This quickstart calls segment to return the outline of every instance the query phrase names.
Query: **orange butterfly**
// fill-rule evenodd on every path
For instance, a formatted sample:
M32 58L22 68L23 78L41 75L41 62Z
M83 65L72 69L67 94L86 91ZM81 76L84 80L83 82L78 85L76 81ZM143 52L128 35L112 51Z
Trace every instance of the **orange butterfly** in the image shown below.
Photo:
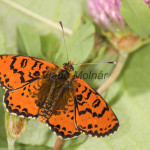
M73 68L73 63L69 61L68 63L64 63L62 67L56 65L46 61L37 58L18 55L0 55L0 80L1 86L7 89L5 94L4 101L5 106L7 110L11 113L21 117L28 118L39 118L40 121L47 124L57 135L62 137L63 139L70 138L77 136L83 133L90 135L99 137L111 134L118 129L119 123L117 118L111 109L101 96L83 80L76 76L72 74Z

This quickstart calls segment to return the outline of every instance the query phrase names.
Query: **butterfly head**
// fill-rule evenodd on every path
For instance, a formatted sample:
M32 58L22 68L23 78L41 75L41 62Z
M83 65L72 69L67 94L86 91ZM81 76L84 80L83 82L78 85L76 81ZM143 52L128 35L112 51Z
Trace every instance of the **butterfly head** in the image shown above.
M64 63L63 66L63 68L69 70L70 71L74 71L73 62L69 61L68 63Z
M63 79L64 80L68 80L69 76L70 78L70 73L74 70L73 65L73 63L69 61L68 63L64 63L62 69L61 67L60 71L58 75L58 78L62 80Z

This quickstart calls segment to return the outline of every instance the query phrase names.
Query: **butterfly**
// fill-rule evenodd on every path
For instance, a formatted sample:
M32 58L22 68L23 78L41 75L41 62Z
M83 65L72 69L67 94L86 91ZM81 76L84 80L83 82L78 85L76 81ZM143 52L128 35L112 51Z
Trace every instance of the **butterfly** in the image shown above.
M74 69L72 62L64 63L62 67L60 67L54 64L37 58L25 56L17 55L0 55L0 83L2 87L6 89L4 100L4 104L9 113L22 117L27 118L39 118L39 122L40 121L48 125L56 134L64 139L72 138L80 135L84 133L92 136L103 137L112 133L118 129L119 123L117 118L111 109L99 93L98 93L84 81L72 73Z

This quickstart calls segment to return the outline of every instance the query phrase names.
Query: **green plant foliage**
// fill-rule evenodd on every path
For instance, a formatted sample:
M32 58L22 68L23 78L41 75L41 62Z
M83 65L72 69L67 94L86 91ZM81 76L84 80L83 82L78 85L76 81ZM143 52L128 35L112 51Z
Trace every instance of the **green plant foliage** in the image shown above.
M84 135L78 137L73 139L67 140L64 142L62 150L89 150L94 149L113 150L146 150L150 149L150 103L149 99L150 95L149 88L150 90L150 71L149 67L150 61L149 57L150 55L150 45L147 44L131 54L128 59L119 77L102 95L114 111L120 122L120 129L114 134L104 138L96 138ZM6 48L6 53L13 54L13 53L20 54L29 55L47 60L61 66L65 62L67 62L67 57L64 43L62 37L62 32L59 31L43 23L37 21L27 14L23 14L19 11L17 11L12 7L0 2L0 16L1 20L0 25L0 29L4 35L3 36L0 32L0 53L3 54ZM103 62L117 60L116 55L106 52L105 45L97 52L92 50L94 43L94 35L95 31L93 25L90 23L83 24L81 20L82 12L82 3L87 1L75 0L70 1L60 0L38 0L24 0L26 1L12 0L15 2L44 17L57 22L61 19L63 22L64 26L75 30L72 35L67 36L65 35L66 44L68 52L69 60L76 62L74 63L91 62ZM44 124L36 120L29 120L25 131L17 140L15 146L15 150L38 150L53 149L57 136ZM139 0L123 0L123 4L121 9L124 17L129 26L139 35L144 38L149 36L150 32L149 10L143 2ZM4 127L4 109L2 99L3 94L0 91L0 149L7 150L7 139ZM102 71L111 75L112 68L116 66L105 64L101 64L99 65L91 66L89 65L79 69L82 70L97 72ZM96 90L105 80L87 80ZM79 66L74 68L78 70ZM4 37L4 36L6 37L6 43Z
M149 35L150 37L150 10L147 5L142 1L144 0L122 0L122 4L121 9L122 14L126 22L134 32L135 32L140 36L144 38L148 37Z
M0 121L0 148L3 147L7 147L6 136L5 128L4 125L4 119L5 117L4 112L3 105L2 101L4 92L3 91L1 87L0 89L0 116L1 114ZM6 50L6 46L4 37L2 33L0 31L0 54L4 54L5 50Z
M23 55L25 55L37 57L39 58L42 57L41 48L40 40L40 36L33 30L35 29L26 24L22 24L18 26L18 37L17 35L18 43L18 47L19 51L18 52Z
M41 0L35 0L27 0L23 1L17 0L13 0L13 2L15 2L28 9L33 12L34 12L40 16L56 22L57 24L59 20L62 20L65 27L72 29L76 23L76 21L81 15L82 8L81 10L83 0L74 0L70 1L62 0L60 3L60 0ZM1 18L0 29L2 29L4 35L5 35L7 46L7 53L17 53L16 49L18 48L16 43L16 38L17 34L16 29L17 28L19 24L25 24L32 25L32 26L36 31L44 34L48 34L50 32L57 34L59 33L60 35L60 31L57 31L44 23L36 20L34 19L29 15L16 10L15 8L9 6L4 3L0 2L0 16Z
M47 60L51 61L52 62L54 61L55 57L56 54L58 50L60 45L60 41L57 36L51 33L50 34L41 36L40 38L41 40L41 47L43 55L47 58Z
M0 54L1 54L5 53L6 49L6 45L4 37L2 33L1 32L0 30Z
M2 95L3 95L1 88L0 91L0 116L1 114L0 121L0 148L7 148L6 134L4 124L4 120L5 116L4 111L6 110L3 109L3 105L2 101L3 97Z

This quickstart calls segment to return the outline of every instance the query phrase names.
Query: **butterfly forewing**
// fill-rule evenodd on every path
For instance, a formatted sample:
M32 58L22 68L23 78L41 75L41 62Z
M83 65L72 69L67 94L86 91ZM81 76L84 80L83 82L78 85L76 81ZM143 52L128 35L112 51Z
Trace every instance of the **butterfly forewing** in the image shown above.
M28 84L41 77L42 77L46 70L53 68L56 68L57 66L53 64L46 61L42 60L32 57L23 56L17 55L0 55L0 84L4 87L8 89L16 89L22 87L27 84Z

